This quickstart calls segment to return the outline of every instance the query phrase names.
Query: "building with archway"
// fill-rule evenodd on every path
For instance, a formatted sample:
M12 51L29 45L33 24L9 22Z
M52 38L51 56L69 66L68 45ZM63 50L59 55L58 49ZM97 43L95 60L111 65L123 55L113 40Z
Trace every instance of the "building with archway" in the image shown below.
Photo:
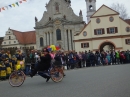
M90 50L95 51L103 51L104 49L109 50L125 50L129 49L130 51L130 20L123 20L123 19L119 17L119 13L104 5L102 5L90 18L90 19L89 23L85 26L79 34L75 35L74 40L75 46L75 50L78 51L86 51Z

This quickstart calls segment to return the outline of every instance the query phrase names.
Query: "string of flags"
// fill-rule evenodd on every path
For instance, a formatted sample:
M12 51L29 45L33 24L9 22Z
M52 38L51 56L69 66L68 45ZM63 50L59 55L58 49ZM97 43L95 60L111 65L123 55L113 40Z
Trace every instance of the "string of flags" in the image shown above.
M27 2L27 0L21 0L19 1L14 3L7 6L2 7L0 8L0 12L7 10L10 8L18 6L24 2Z

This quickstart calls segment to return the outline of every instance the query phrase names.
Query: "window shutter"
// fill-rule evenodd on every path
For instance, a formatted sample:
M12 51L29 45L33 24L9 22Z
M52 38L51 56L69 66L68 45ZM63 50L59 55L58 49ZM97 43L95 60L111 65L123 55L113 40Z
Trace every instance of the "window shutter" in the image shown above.
M94 35L97 35L96 30L94 30Z
M103 28L102 30L102 34L105 34L105 30Z
M107 28L107 34L109 34L109 28Z
M115 33L118 33L118 29L119 28L115 27Z
M83 48L83 43L81 43L81 48Z
M126 40L125 38L125 43L128 44L127 38Z
M87 47L89 47L89 43L87 43Z

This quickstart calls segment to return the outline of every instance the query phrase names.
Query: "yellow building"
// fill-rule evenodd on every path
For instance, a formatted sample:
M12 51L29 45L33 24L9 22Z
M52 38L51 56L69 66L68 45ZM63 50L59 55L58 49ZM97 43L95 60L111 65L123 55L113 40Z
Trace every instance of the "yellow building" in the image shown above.
M103 5L91 16L91 20L89 22L83 29L79 34L75 35L74 40L75 45L75 49L77 52L80 51L86 51L90 50L94 51L111 50L125 50L129 49L130 51L130 20L123 20L123 19L119 17L119 13L113 10L105 5Z

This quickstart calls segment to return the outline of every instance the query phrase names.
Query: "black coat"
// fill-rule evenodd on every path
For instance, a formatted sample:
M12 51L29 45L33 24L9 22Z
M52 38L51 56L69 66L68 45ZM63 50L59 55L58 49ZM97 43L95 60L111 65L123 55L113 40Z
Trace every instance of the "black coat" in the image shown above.
M38 70L41 71L48 70L51 66L51 58L50 54L46 54L45 56L41 56L40 58L41 60L38 65Z
M60 55L56 55L54 59L55 59L54 65L62 65L61 59L61 57L64 62L65 60L65 56Z

